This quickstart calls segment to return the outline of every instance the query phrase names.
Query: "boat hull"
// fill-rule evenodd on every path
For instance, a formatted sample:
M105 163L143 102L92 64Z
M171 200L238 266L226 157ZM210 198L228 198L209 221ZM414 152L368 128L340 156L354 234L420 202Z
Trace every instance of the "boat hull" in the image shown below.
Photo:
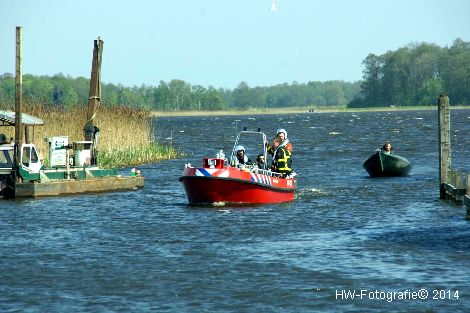
M382 177L401 176L405 176L409 174L411 170L412 166L410 162L405 158L395 154L388 154L378 151L375 153L364 162L363 167L368 173L371 177Z
M47 182L37 182L33 183L29 182L25 183L17 183L15 187L14 194L15 198L28 197L34 197L51 196L77 194L88 193L95 193L125 190L133 190L144 187L144 177L140 176L111 176L107 177L103 176L103 177L90 178L82 180L67 179L61 180L55 180Z
M294 200L295 184L295 180L291 178L282 178L256 173L246 172L237 168L226 167L222 169L192 168L185 168L182 176L179 179L182 184L187 196L189 204L195 205L221 203L230 204L264 204L289 202Z

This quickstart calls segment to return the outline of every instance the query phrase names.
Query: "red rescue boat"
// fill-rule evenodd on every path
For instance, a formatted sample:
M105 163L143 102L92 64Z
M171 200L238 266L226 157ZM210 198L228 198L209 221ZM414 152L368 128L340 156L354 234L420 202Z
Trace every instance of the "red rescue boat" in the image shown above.
M206 204L263 204L289 202L294 200L295 184L295 178L291 177L284 177L279 173L273 172L267 168L267 165L245 164L241 166L230 166L222 153L213 158L207 157L203 158L203 163L201 167L194 167L189 164L186 164L182 175L179 179L183 186L187 196L189 204L193 205ZM252 153L257 148L262 150L266 160L266 149L264 144L266 137L263 132L241 131L237 136L230 160L234 159L236 154L235 147L238 145L241 135L251 135L255 134L262 135L263 141L251 149Z

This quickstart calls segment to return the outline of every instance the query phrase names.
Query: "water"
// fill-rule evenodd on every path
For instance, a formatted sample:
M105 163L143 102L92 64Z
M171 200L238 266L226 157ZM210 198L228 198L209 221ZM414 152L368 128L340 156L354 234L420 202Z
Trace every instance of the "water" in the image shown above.
M437 111L413 111L409 112L340 113L207 117L174 117L156 119L157 135L164 141L171 137L174 145L186 153L188 157L140 167L146 178L144 189L137 191L10 201L0 200L0 312L274 312L403 311L454 312L463 311L470 306L470 224L465 219L465 207L439 200ZM237 208L228 206L195 208L189 206L178 180L185 163L200 164L203 156L214 156L221 148L228 155L236 131L245 126L252 128L261 127L271 137L276 128L285 128L294 146L294 168L299 174L295 203ZM369 179L361 163L386 140L392 141L396 153L409 159L414 165L410 177ZM470 172L468 137L470 130L470 110L452 111L453 168ZM417 292L421 289L428 291L428 299L387 299L394 292ZM345 299L346 292L357 293L354 299Z

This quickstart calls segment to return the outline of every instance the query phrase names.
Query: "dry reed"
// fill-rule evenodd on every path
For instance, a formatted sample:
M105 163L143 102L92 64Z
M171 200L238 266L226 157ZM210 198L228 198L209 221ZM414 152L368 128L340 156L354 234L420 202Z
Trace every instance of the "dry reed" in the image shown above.
M148 163L180 156L181 155L170 146L159 145L155 140L151 112L145 109L133 108L127 106L101 105L93 123L99 128L98 151L98 161L101 166L112 167ZM84 140L83 135L83 128L86 121L86 105L77 105L65 108L37 103L24 103L22 112L41 118L44 122L44 126L35 126L30 131L31 141L36 144L42 159L48 160L49 148L47 138L55 136L68 136L69 142ZM14 127L5 127L1 131L9 137L14 137Z

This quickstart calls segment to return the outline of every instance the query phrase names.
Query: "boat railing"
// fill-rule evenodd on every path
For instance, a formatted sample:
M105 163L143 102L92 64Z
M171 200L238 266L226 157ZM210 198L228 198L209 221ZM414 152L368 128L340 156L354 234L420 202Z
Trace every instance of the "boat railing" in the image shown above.
M281 178L282 177L282 173L274 172L273 171L259 168L252 168L250 171L250 172L258 174L261 174L269 176Z

